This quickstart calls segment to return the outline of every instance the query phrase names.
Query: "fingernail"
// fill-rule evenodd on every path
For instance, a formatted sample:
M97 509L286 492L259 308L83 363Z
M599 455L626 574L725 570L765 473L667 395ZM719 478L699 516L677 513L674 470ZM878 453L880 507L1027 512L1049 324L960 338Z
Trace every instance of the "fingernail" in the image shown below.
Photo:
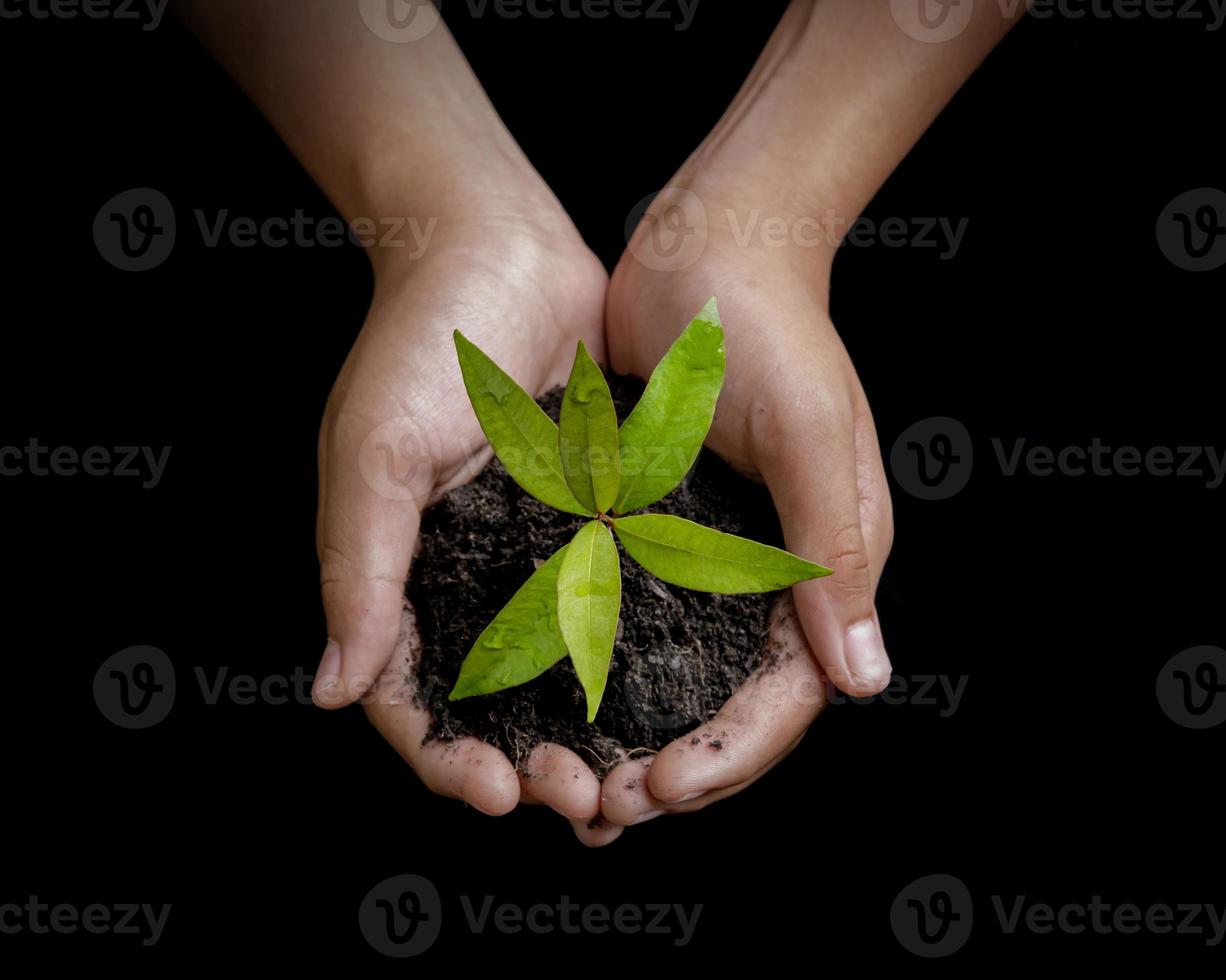
M340 693L341 648L335 640L329 639L318 668L312 690L312 699L319 705L333 704Z
M891 667L878 626L874 620L865 620L850 627L845 634L844 654L849 672L854 676L862 680L875 681L890 674Z
M690 801L704 795L705 791L701 790L687 794L675 802L682 803Z
M660 810L653 810L645 813L633 821L633 825L641 824L661 816L667 811Z

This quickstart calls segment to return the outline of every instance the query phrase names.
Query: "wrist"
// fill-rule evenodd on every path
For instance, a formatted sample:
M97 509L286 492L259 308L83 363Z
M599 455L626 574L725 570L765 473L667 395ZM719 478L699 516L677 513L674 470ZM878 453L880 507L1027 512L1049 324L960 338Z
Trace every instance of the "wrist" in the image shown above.
M587 322L602 320L608 276L601 261L591 252L564 210L535 171L496 174L489 170L455 197L444 197L420 210L418 222L431 230L421 248L376 248L370 250L377 303L403 295L405 290L431 296L441 318L458 327L462 319L493 310L502 330L523 335L530 350L534 343L548 344L554 334L570 337Z
M433 255L464 252L470 263L484 254L500 254L511 269L517 260L526 260L549 250L573 246L578 236L555 197L524 158L476 153L421 179L402 174L398 181L366 183L366 224L372 219L388 228L399 227L399 234L367 250L377 280L402 277ZM480 168L469 166L466 159L483 159Z
M892 4L865 4L860 0L793 0L746 82L719 123L682 169L686 178L748 189L764 216L776 212L784 221L817 223L837 245L877 191L967 77L1019 17L988 4L975 6L961 34L942 43L925 43L905 31Z
M785 12L750 75L720 120L683 166L682 175L718 198L726 186L730 195L744 201L746 191L763 218L778 217L790 223L819 222L835 236L831 251L842 238L837 229L854 221L867 201L856 189L856 166L852 161L866 158L868 147L861 145L854 156L837 153L831 145L840 135L832 130L834 120L816 110L827 97L831 80L818 77L811 64L817 55L817 5L796 0ZM723 209L727 202L716 200L716 206Z

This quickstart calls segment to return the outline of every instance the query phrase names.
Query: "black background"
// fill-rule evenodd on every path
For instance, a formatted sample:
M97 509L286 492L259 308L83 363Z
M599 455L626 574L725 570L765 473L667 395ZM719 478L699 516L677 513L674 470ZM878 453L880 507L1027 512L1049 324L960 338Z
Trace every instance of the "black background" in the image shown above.
M154 32L121 21L1 20L0 91L4 91L4 384L0 394L0 445L173 445L164 480L2 477L6 608L2 901L172 903L164 940L145 950L134 937L0 935L0 961L240 965L391 965L365 943L356 923L359 901L390 874L420 873L438 884L447 910L441 941L423 959L437 969L450 957L575 971L618 962L641 969L727 968L732 950L811 968L853 961L919 967L890 932L889 903L918 875L958 875L976 896L976 932L949 966L1005 954L1014 963L1159 957L1184 963L1221 960L1198 936L1000 936L987 897L996 893L1048 902L1226 902L1220 804L1222 730L1186 731L1163 715L1153 691L1161 665L1185 647L1224 643L1221 490L1193 477L1003 477L989 442L1226 447L1222 432L1221 271L1186 273L1158 251L1154 221L1177 193L1224 184L1221 139L1222 37L1195 20L1028 18L988 59L873 202L868 215L968 217L967 238L950 262L929 248L844 248L836 264L832 309L873 405L884 448L916 420L952 415L972 432L977 466L964 492L927 503L894 486L897 538L880 605L897 675L969 676L966 699L951 718L924 704L845 705L825 713L796 752L750 790L699 815L654 820L600 851L582 849L559 817L535 807L495 820L429 794L356 709L332 715L304 705L205 704L192 669L265 677L315 669L324 638L313 543L316 427L332 379L362 322L372 283L359 248L207 248L189 233L155 272L123 273L101 259L90 231L98 208L120 190L153 186L169 196L184 224L196 208L258 218L333 212L258 114L170 17ZM667 180L737 90L784 5L703 3L687 32L655 21L474 20L456 3L447 18L504 118L604 261L616 262L630 208ZM692 945L649 936L469 935L457 896L517 901L703 903ZM90 684L104 658L135 643L161 647L176 664L179 692L170 718L148 731L121 731L97 711Z

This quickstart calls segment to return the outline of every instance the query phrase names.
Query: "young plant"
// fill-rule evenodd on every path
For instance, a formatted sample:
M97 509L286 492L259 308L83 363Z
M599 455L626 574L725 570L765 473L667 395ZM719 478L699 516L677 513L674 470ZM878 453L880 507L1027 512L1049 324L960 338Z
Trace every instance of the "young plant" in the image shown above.
M588 723L594 721L604 692L614 646L621 601L621 576L615 534L628 555L664 582L694 590L726 594L771 592L832 571L779 549L663 514L631 514L661 499L678 486L693 465L708 432L725 375L724 337L714 298L681 334L652 374L640 401L619 428L614 404L604 376L580 341L562 404L559 424L555 424L526 392L457 330L454 336L465 385L483 432L510 475L524 490L555 509L588 518L571 541L537 569L477 639L463 663L451 700L493 693L527 683L569 655L586 695Z

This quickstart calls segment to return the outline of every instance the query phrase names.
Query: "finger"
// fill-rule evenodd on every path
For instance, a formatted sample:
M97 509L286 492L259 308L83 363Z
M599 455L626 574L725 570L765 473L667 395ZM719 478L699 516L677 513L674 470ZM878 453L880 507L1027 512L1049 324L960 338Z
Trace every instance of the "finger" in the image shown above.
M710 792L737 786L755 778L792 748L827 703L825 681L801 630L792 597L785 595L774 606L767 638L769 658L733 694L711 721L664 747L654 760L647 778L651 797L668 804L684 803Z
M786 746L783 751L763 765L748 778L740 782L685 798L681 803L671 803L654 797L650 789L650 773L654 760L644 760L647 764L647 772L628 770L619 776L627 781L612 785L602 805L602 815L607 825L616 826L614 819L629 821L623 827L646 823L661 816L695 812L719 801L735 795L751 785L772 769L792 752L804 737L803 732ZM638 777L639 785L631 790L630 785Z
M750 777L736 784L702 793L681 803L676 804L660 803L666 813L671 815L695 812L704 809L712 804L736 795L757 781L786 758L800 743L804 737L803 733L790 743L776 756L767 762Z
M777 508L788 550L833 568L834 575L792 586L803 629L823 668L837 687L857 697L879 693L888 684L891 668L874 610L876 572L863 532L863 513L876 514L878 505L863 489L875 479L859 467L857 441L853 395L849 386L815 384L808 372L785 372L763 391L760 413L755 410L754 455ZM814 349L813 358L831 356Z
M600 782L585 762L575 753L559 745L542 742L531 751L519 770L521 801L546 805L574 822L586 823L596 817L600 810Z
M664 814L664 805L655 799L648 789L647 778L653 759L648 757L626 761L613 768L606 776L601 789L601 813L608 823L624 827L647 821Z
M579 841L585 845L592 848L605 846L616 840L624 832L624 827L612 823L606 820L600 813L593 818L589 820L575 820L570 822Z
M427 741L431 722L430 712L419 703L414 673L420 651L420 644L412 611L406 605L403 610L399 634L391 661L376 683L362 699L367 715L378 730L408 763L427 787L440 795L463 800L478 810L492 816L504 815L514 809L520 798L520 780L509 759L493 746L471 737L452 742Z
M609 820L627 825L644 822L666 812L687 812L734 794L753 782L790 752L826 703L825 681L802 634L791 597L783 596L773 610L767 641L772 655L731 697L711 721L669 744L652 760L639 760L621 765L604 781L602 811Z
M383 421L341 410L326 420L320 434L321 479L319 537L322 595L329 636L312 691L315 703L328 708L341 707L360 697L383 671L397 638L409 564L420 523L420 508L428 498L434 476L429 445L420 426L407 416Z

